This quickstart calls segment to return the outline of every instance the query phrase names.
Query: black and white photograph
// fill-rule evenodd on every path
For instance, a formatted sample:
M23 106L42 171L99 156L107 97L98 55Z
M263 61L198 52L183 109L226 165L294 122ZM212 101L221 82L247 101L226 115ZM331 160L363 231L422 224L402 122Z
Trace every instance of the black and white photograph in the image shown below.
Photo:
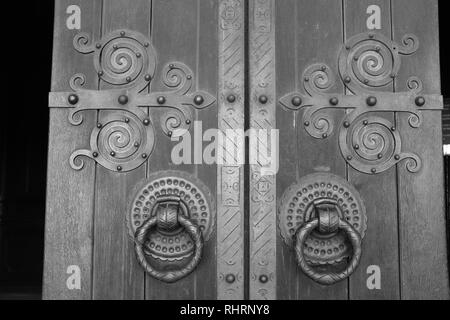
M2 45L9 57L2 62L7 88L0 124L0 300L145 300L172 301L178 304L163 306L177 319L225 318L238 315L266 318L282 311L270 303L287 300L298 311L302 302L314 300L450 300L449 264L450 216L450 60L448 11L442 0L37 0L12 3L10 28Z

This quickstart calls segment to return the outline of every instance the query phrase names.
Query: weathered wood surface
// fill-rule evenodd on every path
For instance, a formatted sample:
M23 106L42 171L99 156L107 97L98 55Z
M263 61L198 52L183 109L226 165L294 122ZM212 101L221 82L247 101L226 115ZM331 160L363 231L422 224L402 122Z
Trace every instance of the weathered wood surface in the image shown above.
M43 299L92 299L92 236L94 205L95 182L95 163L86 160L84 170L79 172L73 170L69 164L69 157L75 149L88 147L91 129L96 123L96 111L84 112L84 123L77 127L72 126L68 121L68 110L60 109L50 109L49 145L46 218L45 227L45 254L43 284ZM67 30L66 25L67 14L65 9L70 5L78 5L83 12L82 30L98 36L100 28L101 1L71 1L61 0L55 2L55 18L52 81L51 91L70 91L69 80L75 73L84 73L86 77L86 88L94 89L98 88L97 76L92 66L92 57L81 55L73 49L72 41L78 30ZM80 268L81 284L81 289L69 290L65 283L70 276L67 272L69 266L76 266Z

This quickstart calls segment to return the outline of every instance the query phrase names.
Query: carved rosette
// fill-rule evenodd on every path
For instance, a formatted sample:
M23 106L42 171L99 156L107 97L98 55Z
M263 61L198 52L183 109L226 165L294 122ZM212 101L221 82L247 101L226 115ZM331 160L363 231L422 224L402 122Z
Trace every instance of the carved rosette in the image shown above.
M422 112L426 110L442 110L442 97L435 95L421 95L422 83L416 76L408 79L407 86L410 91L397 93L372 91L376 88L385 88L391 90L391 86L399 71L402 55L410 55L418 51L419 41L413 34L404 36L400 45L377 33L371 32L357 35L349 39L341 49L338 61L339 75L344 85L353 95L334 94L330 92L336 82L331 68L324 64L314 64L307 68L303 75L303 88L305 93L293 92L280 99L280 103L287 108L296 111L303 109L303 126L309 135L317 139L326 139L334 133L336 127L339 127L339 145L343 156L349 165L362 173L373 174L384 172L400 162L406 160L406 169L411 172L418 172L421 167L421 159L415 154L401 151L401 136L394 124L385 119L370 114L374 112L402 112L411 114L408 124L413 128L419 128L422 121ZM335 124L327 111L331 109L349 110L340 124Z

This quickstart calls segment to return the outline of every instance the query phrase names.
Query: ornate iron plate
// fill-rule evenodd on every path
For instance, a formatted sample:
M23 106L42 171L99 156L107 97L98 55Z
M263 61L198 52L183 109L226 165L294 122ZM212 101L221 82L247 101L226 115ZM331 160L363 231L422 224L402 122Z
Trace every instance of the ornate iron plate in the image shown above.
M338 176L328 173L314 173L304 177L292 185L286 190L281 198L278 215L278 224L281 237L288 246L293 247L293 238L298 228L309 221L312 217L315 203L329 200L330 203L336 203L340 218L348 221L363 239L367 226L366 210L363 202L355 188L346 181ZM313 265L332 264L337 263L349 257L349 244L344 233L340 232L330 235L324 236L314 230L305 242L304 251L304 255L307 262Z
M130 237L134 239L136 231L146 220L157 215L158 210L168 210L174 213L178 213L188 218L199 227L205 241L209 239L214 229L216 216L214 200L208 188L197 178L185 172L177 171L160 171L151 175L136 188L129 212L127 214L127 224ZM171 262L184 259L190 257L193 251L193 241L185 230L179 226L172 228L157 229L148 236L145 243L145 253L155 259ZM161 199L167 196L179 196L180 202L169 201L161 203Z

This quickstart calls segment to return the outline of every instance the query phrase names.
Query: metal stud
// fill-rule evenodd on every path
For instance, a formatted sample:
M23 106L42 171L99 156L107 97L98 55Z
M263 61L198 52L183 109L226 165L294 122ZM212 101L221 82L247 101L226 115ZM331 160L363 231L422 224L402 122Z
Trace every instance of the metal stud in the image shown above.
M231 274L227 274L225 278L225 281L230 284L234 283L236 278L235 279L235 275Z
M97 43L96 46L97 49L99 49L103 46L99 43Z
M101 123L97 123L97 128L100 128L98 129L102 128L102 124Z
M354 149L357 150L359 150L360 147L357 143L355 146L354 144Z
M236 96L233 94L229 94L227 97L227 101L230 103L234 103L236 100Z
M132 80L131 77L126 77L126 81L129 82L133 81Z
M165 103L166 102L166 98L163 96L161 96L157 98L157 103L161 105Z
M111 151L110 154L112 157L115 157L116 153L113 151Z
M125 123L129 123L130 121L130 119L129 118L125 118Z
M292 105L297 106L295 107L299 107L302 103L302 98L299 96L294 96L292 99Z
M349 155L348 157L347 155L347 160L350 161L354 158L353 157Z
M367 121L369 120L364 120L363 123L363 125L367 126L369 122Z
M118 172L122 171L123 168L121 166L117 166L117 171L120 171Z
M378 154L377 158L378 156L378 159L382 159L383 158L383 154L379 153L381 154Z
M348 76L344 78L344 82L346 83L350 83L351 82L351 78Z
M269 280L267 275L260 275L259 277L259 281L262 283L267 283L268 281Z
M72 105L74 105L78 103L79 99L79 97L75 94L70 94L68 98L68 102Z
M141 57L141 53L137 52L136 55L137 58L140 58Z
M97 152L93 152L92 155L95 159L96 158L98 157L98 153Z
M172 137L173 133L172 131L168 131L168 133L167 133L169 137Z
M266 104L268 101L268 97L265 95L261 95L259 98L259 102L262 104Z
M150 123L150 119L147 118L143 120L143 124L146 126L148 126Z
M376 105L377 103L377 98L373 96L369 96L371 97L368 97L366 101L367 105L372 107Z
M322 133L322 138L325 139L329 136L327 135L329 134L325 133L323 135Z
M98 76L101 76L99 77L103 76L104 72L100 70L98 73Z
M120 34L122 37L125 36L125 32L123 31L121 31Z
M371 170L372 174L375 174L377 172L376 168L372 168Z
M145 81L150 81L151 79L151 75L147 74L145 76Z
M139 142L135 142L134 145L134 147L139 148L140 144Z
M191 123L191 120L188 119L184 122L188 125L192 124Z
M345 121L343 125L344 125L345 129L346 128L350 127L350 123L347 121Z
M304 124L307 128L310 124L310 122L309 121L305 121Z
M199 95L196 95L194 98L194 103L199 106L203 104L204 103L204 99L203 96Z
M147 158L147 154L145 152L143 155L142 153L142 158L145 159Z
M330 102L331 105L335 106L339 104L339 99L336 97L332 97L329 102Z
M120 95L118 99L118 102L122 105L124 105L128 103L128 96L126 95Z
M424 97L422 96L420 96L415 99L415 104L419 107L421 107L425 105L426 101Z
M395 160L398 160L396 161L400 160L400 155L396 155L394 156Z

